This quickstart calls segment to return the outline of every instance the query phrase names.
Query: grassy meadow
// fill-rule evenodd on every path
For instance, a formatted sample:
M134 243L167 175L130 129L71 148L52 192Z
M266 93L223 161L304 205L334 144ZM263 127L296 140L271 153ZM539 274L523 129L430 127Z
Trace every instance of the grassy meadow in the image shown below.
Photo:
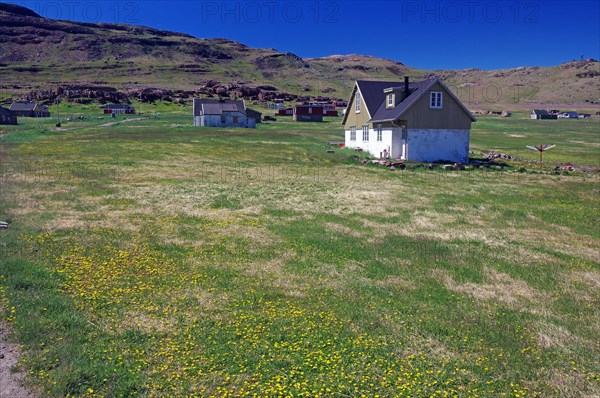
M98 106L65 105L60 112L88 117L55 129L56 120L20 119L21 126L0 126L0 220L10 222L10 229L0 231L0 311L23 349L21 365L40 397L226 397L230 396L335 397L592 397L600 395L600 338L599 173L540 174L491 169L465 171L395 170L353 162L350 149L327 154L327 141L342 141L341 117L324 123L293 123L286 118L251 129L192 128L190 107L162 104L145 106L146 118L124 122L124 117L99 119ZM598 119L531 122L524 113L509 118L483 117L472 127L471 147L478 151L496 150L514 155L520 163L538 159L525 145L557 144L544 158L549 171L559 162L600 167Z

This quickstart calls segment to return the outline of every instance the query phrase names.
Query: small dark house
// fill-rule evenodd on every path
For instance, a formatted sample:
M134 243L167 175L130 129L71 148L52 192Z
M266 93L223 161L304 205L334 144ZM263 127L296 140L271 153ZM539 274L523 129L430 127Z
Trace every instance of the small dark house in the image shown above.
M246 114L248 118L252 118L255 119L256 123L261 123L262 115L262 113L253 109L249 108L246 108Z
M17 116L16 116L8 109L0 106L0 124L7 125L16 125L17 123Z
M10 105L10 109L11 113L15 116L28 117L50 117L50 113L48 107L44 105L40 105L34 102L16 102Z
M279 109L277 113L278 116L290 116L294 114L294 108L288 107L290 108Z
M309 105L298 105L294 108L293 115L293 120L297 122L322 122L324 113L323 106Z

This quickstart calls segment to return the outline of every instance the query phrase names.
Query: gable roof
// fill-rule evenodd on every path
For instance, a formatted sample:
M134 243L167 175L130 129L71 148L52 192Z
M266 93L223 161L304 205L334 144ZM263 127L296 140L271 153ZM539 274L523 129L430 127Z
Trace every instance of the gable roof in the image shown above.
M246 112L245 104L243 100L227 100L205 99L194 99L193 104L194 116L211 115L222 115L223 112L239 112L245 114Z
M11 104L10 109L12 111L34 111L37 105L37 103L33 102L16 102Z
M262 116L262 112L260 112L250 108L246 108L246 112L248 116L258 117Z
M355 94L357 90L361 93L362 103L365 107L370 117L377 111L380 101L383 101L383 97L379 98L383 94L383 90L387 88L399 85L402 83L391 81L374 81L356 80L355 84L348 103L348 107L351 103L354 107L354 102ZM344 124L349 113L347 110L341 123Z
M359 88L364 102L368 110L370 118L369 122L382 122L393 121L398 119L438 82L442 87L470 118L473 122L477 120L469 110L439 78L433 79L428 79L417 82L409 82L409 90L410 94L402 100L393 108L387 108L385 101L386 96L385 89L393 89L396 91L404 92L404 82L357 81L352 94L353 97L357 87ZM342 123L345 123L348 112L347 111Z

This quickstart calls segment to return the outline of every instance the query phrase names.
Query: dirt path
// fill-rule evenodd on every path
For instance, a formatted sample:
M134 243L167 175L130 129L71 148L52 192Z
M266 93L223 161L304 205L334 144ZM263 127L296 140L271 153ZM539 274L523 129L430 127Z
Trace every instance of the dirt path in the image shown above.
M126 119L119 121L111 122L100 125L102 127L109 127L119 123L124 123L134 121L143 120L143 118L129 118L131 119Z
M0 398L34 398L34 395L24 388L21 382L24 376L24 372L12 372L11 368L17 365L20 355L19 346L16 344L8 343L6 338L10 331L6 324L0 322Z

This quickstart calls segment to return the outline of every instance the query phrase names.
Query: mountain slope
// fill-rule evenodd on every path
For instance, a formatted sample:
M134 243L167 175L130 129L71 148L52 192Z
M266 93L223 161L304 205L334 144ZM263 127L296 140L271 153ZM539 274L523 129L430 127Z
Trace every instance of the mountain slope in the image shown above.
M221 87L256 86L269 86L273 89L298 95L324 95L346 98L355 79L400 80L405 74L417 79L435 75L443 77L465 102L476 104L535 102L588 102L600 99L599 63L592 60L569 63L550 68L530 67L490 71L471 69L459 71L438 70L434 71L419 70L391 60L359 55L337 55L321 58L303 59L291 53L283 53L273 49L257 49L226 39L198 39L186 34L164 31L146 27L103 23L84 23L46 19L23 7L0 3L0 89L7 91L19 90L23 92L72 83L109 86L121 89L129 87L153 87L172 90L193 90L217 82Z

